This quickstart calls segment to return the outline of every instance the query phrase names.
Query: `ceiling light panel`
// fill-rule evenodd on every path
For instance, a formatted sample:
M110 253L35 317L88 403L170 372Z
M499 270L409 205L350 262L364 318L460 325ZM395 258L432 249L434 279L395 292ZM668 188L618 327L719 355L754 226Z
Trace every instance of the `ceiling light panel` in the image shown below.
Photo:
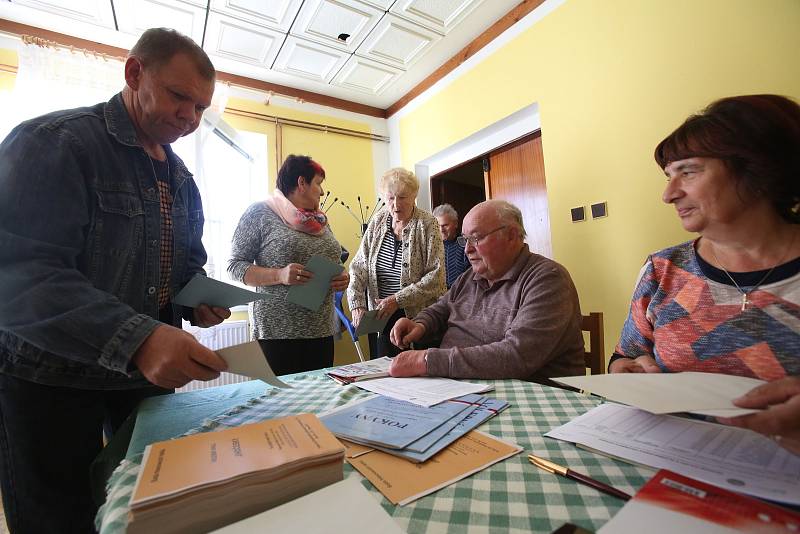
M109 0L14 0L12 4L39 9L57 15L110 28L114 28L113 14Z
M303 0L211 0L210 11L238 18L253 23L266 26L287 33Z
M372 6L353 0L305 0L290 31L292 35L320 43L352 53L357 48L379 21L384 12ZM349 38L345 42L337 38L341 34L348 34Z
M398 0L389 8L389 12L426 27L439 33L445 35L479 5L484 0Z
M401 69L406 70L426 52L428 48L441 38L439 34L390 14L386 14L381 20L376 27L365 40L356 52L357 55L395 66Z
M283 46L274 65L273 70L314 80L323 83L327 83L333 78L346 62L349 56L347 52L338 50L313 42L289 36Z
M378 95L388 88L403 73L400 69L354 55L347 62L333 80L332 84L370 95Z
M380 9L385 12L388 11L391 6L396 0L360 0L364 3L371 5Z
M185 2L174 0L114 0L114 3L119 30L126 33L138 36L150 28L167 26L190 37L197 43L202 42L206 12L204 8Z
M204 49L211 55L225 57L235 60L270 68L280 49L285 37L281 32L238 19L210 12L207 25Z

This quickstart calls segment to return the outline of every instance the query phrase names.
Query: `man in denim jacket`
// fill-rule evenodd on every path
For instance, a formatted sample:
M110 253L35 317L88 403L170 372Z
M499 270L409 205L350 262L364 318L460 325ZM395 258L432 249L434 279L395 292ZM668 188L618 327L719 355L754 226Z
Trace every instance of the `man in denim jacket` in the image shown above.
M154 29L146 31L131 51L125 65L125 88L105 104L48 114L18 125L0 146L0 477L6 518L12 532L91 532L96 510L90 495L89 465L102 447L102 429L116 430L141 398L166 392L193 379L213 379L226 367L224 361L179 328L183 318L202 326L215 325L231 314L228 310L201 305L193 310L172 304L171 299L195 274L202 274L206 256L201 240L204 219L198 189L182 162L168 145L197 128L204 110L210 105L216 72L207 56L193 41L171 30Z

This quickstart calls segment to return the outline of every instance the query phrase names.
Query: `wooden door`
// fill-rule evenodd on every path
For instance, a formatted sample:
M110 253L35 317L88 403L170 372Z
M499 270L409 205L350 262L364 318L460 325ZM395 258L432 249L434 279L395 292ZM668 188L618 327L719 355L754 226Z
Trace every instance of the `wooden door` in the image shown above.
M552 250L548 206L541 137L541 130L494 151L487 156L489 160L488 170L484 174L486 194L487 198L506 200L519 208L522 212L524 225L527 235L526 240L532 251L547 257L552 257Z
M450 180L445 177L436 177L431 179L431 193L432 205L434 208L439 205L445 203L450 203L459 215L459 233L463 218L469 211L473 207L486 199L485 193L482 187L478 187Z

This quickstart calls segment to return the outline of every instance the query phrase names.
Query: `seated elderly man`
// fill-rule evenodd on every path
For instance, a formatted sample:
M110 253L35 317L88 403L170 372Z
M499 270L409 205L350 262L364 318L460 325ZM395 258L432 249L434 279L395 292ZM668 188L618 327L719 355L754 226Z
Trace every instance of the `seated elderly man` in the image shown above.
M437 302L421 311L413 320L400 319L390 333L390 340L400 348L407 348L413 342L442 337L440 348L403 351L391 363L390 374L397 377L426 375L459 378L513 378L549 383L549 377L583 374L585 370L580 308L576 290L569 274L560 264L530 251L524 241L525 233L520 210L506 201L489 200L475 206L463 220L463 235L459 239L472 266Z

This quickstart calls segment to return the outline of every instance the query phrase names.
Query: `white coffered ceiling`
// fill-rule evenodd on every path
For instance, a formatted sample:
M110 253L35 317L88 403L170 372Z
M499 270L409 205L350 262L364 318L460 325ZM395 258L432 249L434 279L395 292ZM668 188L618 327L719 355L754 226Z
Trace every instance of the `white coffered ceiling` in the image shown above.
M129 49L143 31L151 27L172 27L201 43L218 69L225 72L382 108L393 104L515 6L521 0L0 0L0 18L114 46Z

